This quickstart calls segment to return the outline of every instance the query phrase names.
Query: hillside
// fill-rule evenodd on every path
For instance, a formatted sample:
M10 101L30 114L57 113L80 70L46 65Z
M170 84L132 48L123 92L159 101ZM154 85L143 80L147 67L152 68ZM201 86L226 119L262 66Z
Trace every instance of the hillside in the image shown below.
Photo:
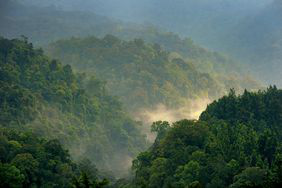
M125 41L111 35L108 35L100 39L95 37L79 38L73 38L66 40L60 40L50 45L47 49L49 55L60 60L65 64L70 64L79 71L85 72L89 75L96 74L98 78L107 82L107 87L111 93L119 97L127 109L134 112L141 109L151 109L160 104L176 109L182 107L190 108L190 104L192 100L207 98L212 99L219 97L232 87L241 90L244 88L257 88L258 84L251 78L239 73L235 70L230 69L232 61L219 54L211 52L197 46L190 40L183 41L179 38L165 37L159 42L169 46L176 51L172 53L163 49L159 44L149 44L140 39L135 39L131 41ZM187 55L184 59L180 54ZM178 46L172 46L178 44Z
M3 187L65 187L63 188L82 186L89 184L102 187L106 186L109 182L105 179L101 180L99 173L93 164L88 160L83 160L78 163L73 162L67 150L65 150L57 140L48 140L41 138L36 135L29 132L15 130L8 128L0 128L0 146L1 150L0 167L0 186Z
M281 147L282 139L281 118L282 108L281 104L282 96L282 90L279 90L275 87L270 87L266 91L252 92L245 91L243 95L236 96L233 90L226 96L210 104L202 114L199 121L182 120L170 125L166 122L157 122L152 125L152 130L158 133L157 139L151 148L145 152L142 152L133 163L133 167L135 170L135 178L130 185L134 187L188 187L229 187L235 188L240 187L278 187L282 185Z
M124 173L126 173L130 164L130 159L139 152L146 148L146 141L145 136L140 133L141 125L129 118L122 108L120 102L106 92L104 84L92 76L91 78L87 78L82 74L74 74L70 65L64 66L56 60L51 60L44 55L42 49L34 49L31 43L24 39L19 40L15 39L11 40L0 38L0 107L1 111L0 118L0 123L1 127L12 128L19 130L27 130L32 132L37 135L42 136L48 139L57 139L62 143L65 148L69 149L72 158L78 160L83 157L87 156L98 168L107 171L111 171L121 177Z
M282 86L282 0L62 0L0 0L0 188L162 188L273 188L282 187L282 89L277 89Z
M223 52L233 59L239 60L231 63L233 66L229 67L228 70L237 70L238 66L248 74L256 75L256 79L262 82L280 84L280 74L271 74L280 69L281 55L281 43L280 39L281 27L281 2L269 0L255 0L247 1L243 0L235 1L228 0L228 1L217 0L209 1L204 0L198 1L193 0L185 1L180 0L176 2L169 0L161 1L157 0L151 1L127 1L117 4L113 0L99 1L47 1L37 1L27 0L23 1L11 0L3 0L1 5L2 9L0 19L0 34L5 37L10 38L20 37L22 35L27 36L36 46L44 46L51 42L72 37L83 37L92 36L103 37L107 34L114 35L124 40L132 40L135 38L142 38L147 42L160 44L167 50L172 51L176 51L185 57L189 52L186 48L190 45L188 41L192 38L196 43L214 50ZM201 66L204 70L208 70L205 65ZM181 37L175 35L179 33ZM174 33L167 32L172 30Z
M237 79L241 79L242 88L249 88L250 85L243 86L244 79L253 79L251 73L250 69L247 65L232 59L223 54L206 49L200 46L189 38L180 36L174 33L169 32L161 27L159 28L151 24L145 24L130 22L123 22L116 19L118 17L106 17L97 15L93 10L99 13L106 6L102 3L111 4L110 1L100 2L85 2L80 5L89 3L89 7L95 6L92 11L81 11L84 9L79 9L80 6L71 4L78 2L73 1L72 3L57 2L57 6L47 6L48 2L33 1L37 6L28 3L29 1L20 2L18 1L6 0L6 5L1 5L5 8L0 19L0 34L6 37L11 38L19 37L23 35L27 37L37 46L45 46L51 42L54 42L60 39L67 39L71 37L86 37L90 36L103 37L108 34L114 35L124 40L129 41L139 37L148 43L156 43L160 45L166 50L180 54L183 58L196 59L198 62L193 64L200 72L218 74L221 80L226 79L225 75L231 75ZM234 37L225 36L224 31L212 31L212 29L198 29L191 24L181 24L192 28L184 29L187 31L195 30L196 33L200 33L198 30L204 31L206 33L201 35L200 39L209 38L216 35L211 33L214 32L225 37L225 43L231 42ZM209 9L210 3L206 2L179 2L174 6L180 6L184 3L186 8L190 10L191 5L197 4L193 9L204 7ZM215 3L214 10L224 7L231 8L228 4L222 5ZM221 40L217 39L211 43L217 45ZM170 2L163 2L162 6L169 6ZM188 33L184 36L192 37L198 39L193 35ZM74 8L63 8L68 5L73 5ZM242 71L246 75L250 75L249 78L241 75ZM154 7L158 5L157 1L150 6ZM199 24L203 26L208 25L199 21ZM225 44L221 49L229 49ZM38 6L42 3L47 3L45 6ZM204 17L210 17L207 11ZM55 2L50 1L49 5ZM236 21L232 26L239 22ZM128 2L124 2L126 5Z

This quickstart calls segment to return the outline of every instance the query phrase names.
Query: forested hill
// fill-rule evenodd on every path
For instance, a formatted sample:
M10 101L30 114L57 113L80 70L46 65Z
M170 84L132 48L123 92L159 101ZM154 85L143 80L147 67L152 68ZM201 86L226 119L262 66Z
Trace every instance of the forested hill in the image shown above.
M93 77L87 77L83 74L74 74L70 65L63 66L60 62L47 58L41 49L34 49L32 45L25 38L11 40L0 38L0 126L13 129L30 131L37 135L42 136L48 139L57 139L62 143L65 148L69 149L72 158L78 160L82 157L88 157L100 169L111 171L120 177L130 166L130 160L139 152L146 148L146 141L145 136L140 133L141 125L129 118L123 110L119 101L107 93L104 83Z
M241 85L244 84L244 79L248 81L242 88L250 88L249 80L253 79L251 75L247 78L241 75L241 73L250 74L250 71L247 67L242 64L231 59L226 56L216 52L210 51L196 44L189 38L184 38L174 33L168 32L164 29L158 28L149 24L143 24L127 23L111 18L100 16L92 12L83 12L72 10L67 11L54 6L37 7L28 3L28 1L20 1L6 0L1 2L2 12L0 19L0 34L9 38L14 38L23 35L29 38L32 42L38 46L46 46L49 42L54 42L60 39L65 39L73 36L80 37L95 36L101 38L108 34L116 36L123 40L131 41L137 38L141 38L147 43L157 43L166 50L178 53L175 55L181 55L184 59L189 58L198 60L194 65L198 70L204 73L213 73L220 77L220 79L230 79L225 77L227 75L237 79L241 79Z
M133 40L136 38L140 38L149 43L156 43L160 45L166 50L172 52L176 52L185 58L201 60L195 66L204 72L221 71L237 73L243 70L240 68L241 64L219 53L208 50L196 44L189 38L182 38L178 35L156 27L149 24L141 24L127 23L101 16L91 12L67 11L59 9L55 7L37 7L32 5L20 3L19 1L7 0L1 2L0 34L8 38L15 38L23 35L29 38L35 45L44 46L55 41L72 37L85 37L90 36L103 37L108 34L114 35L124 40Z
M66 151L57 140L47 140L39 137L33 133L7 128L0 128L0 150L1 154L0 161L0 186L4 188L29 187L61 187L65 188L74 187L83 187L90 184L94 186L104 187L110 182L105 179L101 180L101 178L93 164L89 160L85 159L78 163L73 162L67 150Z
M226 53L233 58L239 59L244 66L245 72L250 72L256 75L260 81L274 82L280 85L280 80L279 73L275 74L270 73L280 70L281 54L281 43L280 39L281 29L281 0L276 0L271 4L272 0L232 1L213 0L212 2L204 0L202 1L191 0L174 2L170 0L140 1L124 1L118 5L115 5L115 0L99 1L62 1L33 1L33 4L40 5L44 4L45 6L38 6L32 5L31 0L20 1L18 0L2 0L0 6L0 35L10 38L14 38L23 35L27 36L35 45L46 45L57 40L74 36L79 37L93 36L102 37L109 33L125 40L132 40L135 38L141 38L148 42L161 44L166 50L175 51L185 57L189 52L189 40L183 40L175 34L166 32L171 31L182 33L182 37L192 37L196 42L213 49L217 49ZM120 10L121 18L127 17L132 13L132 21L138 22L138 18L143 18L150 21L160 27L152 26L152 24L128 23L117 20L118 16L114 15ZM233 62L233 67L228 67L234 70L234 65L238 66L239 62ZM211 71L205 66L201 66L202 70L206 70ZM96 15L96 13L104 14L105 16ZM122 11L124 8L128 8L128 11ZM143 15L138 17L138 13Z
M170 108L178 108L188 105L191 100L199 98L206 98L213 99L222 95L230 88L235 88L240 91L243 88L257 88L258 84L250 77L232 70L232 61L219 54L210 52L196 45L190 40L183 41L176 37L176 39L164 37L161 43L166 43L166 46L179 52L172 53L163 49L159 44L149 44L140 39L135 39L131 41L125 41L111 35L108 35L103 38L90 37L82 38L73 38L66 40L60 40L48 46L48 55L60 60L65 64L70 64L79 71L83 71L90 75L94 74L100 79L105 80L111 93L120 97L122 101L128 109L135 111L141 108L151 108L159 104L163 104ZM186 54L185 58L179 54Z
M266 88L263 83L281 84L282 56L282 0L63 0L0 0L0 188L58 187L69 188L204 188L271 188L282 187L282 90L273 85Z
M175 123L170 126L167 122L157 122L152 125L152 130L158 133L157 139L151 148L145 152L142 152L133 163L133 167L135 170L135 178L131 184L132 187L197 187L215 187L219 188L228 187L234 188L245 187L281 187L282 183L282 122L281 118L282 110L282 90L279 90L275 87L270 87L266 91L252 92L245 91L242 95L237 96L233 90L226 96L210 104L206 110L202 114L199 121L182 120Z

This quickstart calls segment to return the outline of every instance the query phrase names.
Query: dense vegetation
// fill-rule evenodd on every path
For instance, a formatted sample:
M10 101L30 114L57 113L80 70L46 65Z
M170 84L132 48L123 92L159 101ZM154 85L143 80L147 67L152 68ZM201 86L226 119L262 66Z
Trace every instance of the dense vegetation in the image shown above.
M133 183L133 187L233 187L278 187L282 185L282 127L281 123L282 105L282 90L279 90L275 87L269 87L267 91L251 92L245 91L243 95L236 96L233 90L226 96L210 104L202 114L199 121L182 120L175 123L170 126L167 122L157 122L153 124L152 131L156 131L158 135L154 145L147 151L141 153L133 163L133 168L136 173Z
M92 12L83 12L71 10L78 8L78 5L71 8L63 9L54 6L44 7L29 6L19 1L6 0L2 4L3 10L0 19L0 34L10 38L17 37L21 35L25 35L34 43L38 45L44 45L57 40L74 36L79 37L93 36L102 37L108 34L116 36L123 40L131 41L137 38L141 38L147 43L155 43L160 45L165 50L173 53L172 58L181 58L192 63L199 73L208 73L212 80L216 80L219 89L218 93L222 93L232 87L238 90L246 88L250 89L259 87L258 85L247 71L242 71L246 68L239 63L219 53L210 51L201 47L188 38L182 38L176 34L161 30L149 24L140 24L126 23L105 17L99 16ZM77 56L75 60L69 56L67 60L61 57L66 53L70 53L65 49L65 45L63 49L57 49L62 53L50 54L62 60L65 65L71 62L86 64L82 61L96 61L95 57L89 56L82 59L80 57L89 47L94 48L89 44L88 37L81 40L78 45L84 50L74 51ZM103 8L103 3L111 3L109 2L96 2L98 5L94 7L95 11L99 7ZM62 1L60 6L64 7L70 4ZM79 48L74 45L76 45L77 40L73 40L72 48ZM189 91L189 95L197 95L196 91ZM170 2L163 2L163 6L169 6ZM156 0L152 5L153 7L159 5ZM37 5L45 2L34 1ZM186 5L182 7L190 7L191 2ZM185 1L181 1L176 5L181 5ZM130 52L132 56L137 54L134 52ZM129 58L124 62L130 62ZM100 72L100 69L96 69L96 72ZM187 75L187 71L181 71ZM121 93L113 93L119 96ZM160 90L158 94L163 95ZM92 4L93 2L84 2ZM136 48L142 48L140 45ZM94 40L89 39L92 43ZM55 2L47 2L51 4ZM110 78L104 79L108 81ZM215 97L211 96L212 100ZM205 90L203 93L207 93ZM175 98L179 98L177 95Z
M179 52L183 45L186 40L180 41L178 36L171 33L167 33L165 29L181 34L181 36L192 37L197 43L215 50L224 52L233 58L239 59L244 66L245 69L255 75L261 81L267 81L271 83L281 84L278 70L280 70L281 52L281 2L280 0L248 0L227 1L217 0L210 1L204 0L192 0L182 1L160 0L150 1L128 0L113 6L116 0L96 1L58 1L6 0L2 0L0 6L0 34L6 37L13 38L23 35L27 36L35 44L45 45L60 39L74 36L79 37L85 37L91 35L102 37L107 34L111 34L127 40L137 38L141 38L148 42L157 43L164 46L166 50ZM212 71L206 65L212 62L205 61L201 65L201 70ZM122 22L116 19L121 18L125 20L128 18L136 24ZM227 70L234 70L235 65L237 66L238 62L228 62L233 65ZM185 54L189 54L189 50L185 50ZM152 23L155 25L147 24L139 24L142 23ZM33 6L30 2L39 6ZM267 72L277 72L273 74ZM194 66L198 67L198 63ZM237 79L241 77L237 75ZM99 15L109 16L105 17Z
M62 149L61 145L56 141L46 141L38 138L34 135L26 133L19 133L11 130L1 129L1 137L0 139L1 147L0 180L0 187L25 187L40 186L44 185L49 186L59 186L66 187L70 186L72 178L75 168L74 164L70 161L68 153Z
M281 33L282 29L282 8L281 0L240 0L236 1L216 0L177 0L125 0L117 4L115 0L94 1L90 0L79 1L75 0L0 0L0 34L10 39L0 37L0 187L14 188L21 187L73 187L78 188L127 187L138 188L181 187L235 188L240 187L273 188L282 186L282 91L271 85L268 89L254 92L260 85L247 70L246 64L251 65L253 70L262 80L268 77L279 80L282 55ZM163 121L154 122L150 129L156 137L150 148L144 132L147 128L134 119L142 119L146 123L151 121L149 113L157 118L164 111L164 118L180 119L183 110L186 118L197 117L186 114L200 111L194 103L205 103L215 99L219 99L209 104L198 120L181 120L174 123ZM97 15L92 11L116 18L126 18L135 22L149 21L157 25L188 36L193 36L195 40L215 49L221 49L243 61L244 65L223 54L206 49L196 44L193 40L148 24L128 23ZM41 48L34 48L33 44L43 47L52 59L46 56ZM226 96L222 97L230 88L234 88ZM158 107L163 105L166 107L158 112ZM268 68L270 73L264 74Z
M85 160L78 164L72 162L69 154L63 147L70 149L71 155L78 161L84 156L89 157L100 169L115 170L115 175L122 173L127 162L146 147L146 141L138 128L138 124L128 117L117 100L107 94L105 83L93 77L96 74L106 80L107 77L120 78L120 82L136 72L141 72L144 66L149 73L153 68L151 75L165 73L162 78L170 80L177 78L171 85L181 88L178 84L184 74L183 70L189 72L188 76L196 76L190 82L192 86L190 90L200 93L192 88L195 82L197 87L206 82L196 82L209 73L200 73L191 62L176 58L156 44L151 46L138 39L126 42L109 35L102 39L92 37L85 40L74 38L63 42L65 51L79 49L83 51L79 59L90 56L94 61L84 64L76 64L75 52L68 61L79 70L89 71L92 76L82 74L74 74L70 65L61 65L58 61L47 58L41 49L34 49L26 38L9 40L1 37L0 44L0 86L1 130L0 143L1 155L0 172L1 186L8 187L36 186L67 187L84 187L90 184L94 187L104 186L108 182L99 180L95 166L91 167L90 161ZM275 187L281 185L282 173L282 141L281 116L282 90L270 86L266 91L252 92L245 91L242 95L236 96L233 90L226 96L210 104L200 117L199 121L183 120L170 125L166 122L155 122L152 126L152 131L157 133L157 138L149 150L141 153L133 163L135 176L132 182L118 181L115 186L140 187ZM138 79L147 79L146 74L141 74ZM87 43L90 47L88 51L83 48ZM110 66L116 66L120 69L115 70ZM204 89L213 85L209 82ZM126 64L127 59L134 64ZM117 84L108 81L110 86ZM169 101L174 99L167 98L163 101ZM207 77L208 82L213 77ZM177 104L175 101L169 105ZM165 65L160 67L154 65ZM75 41L75 46L71 45Z
M163 50L157 45L146 45L143 40L139 39L128 42L123 41L113 36L107 35L102 40L94 37L82 39L72 39L64 41L59 41L53 45L49 51L51 56L60 59L63 63L68 63L75 67L80 71L84 71L89 74L95 74L101 79L105 80L110 91L121 98L125 105L136 110L141 107L151 107L156 104L161 103L171 106L178 106L184 103L187 98L195 97L195 95L205 92L212 96L219 96L220 89L216 82L207 74L202 74L197 71L192 64L181 59L170 59L169 53Z
M52 140L48 141L37 136L29 132L18 131L1 127L0 134L0 150L1 154L0 163L0 187L14 188L27 187L76 187L74 188L85 187L89 183L93 184L93 188L98 185L101 187L108 184L107 180L98 181L98 174L96 168L87 160L83 160L77 164L71 161L69 153L65 150L62 147L58 140Z
M281 79L278 72L281 68L282 52L281 38L282 28L282 4L281 0L238 0L234 1L230 0L179 0L175 1L169 0L124 0L116 6L110 6L115 3L115 0L96 1L85 0L84 3L80 3L71 2L76 5L71 8L73 10L84 10L93 11L98 14L114 18L119 18L125 20L129 20L136 23L151 23L157 26L182 35L191 37L198 43L202 45L218 51L222 51L250 66L249 71L256 73L258 78L273 83L281 84ZM61 0L60 6L66 7L66 3ZM50 2L50 4L59 4L54 2ZM276 75L271 73L276 71Z
M64 66L57 61L48 59L40 49L34 49L31 43L25 39L17 40L19 39L8 40L0 37L0 108L1 112L0 117L0 123L1 127L11 128L21 130L28 130L38 135L50 139L58 139L65 147L69 149L72 156L78 160L82 157L86 156L92 160L99 169L112 170L120 176L128 167L127 161L121 162L125 159L129 160L146 147L146 142L145 137L141 134L139 129L141 125L129 118L122 109L120 102L106 92L104 83L92 77L87 79L84 74L77 75L73 73L71 66L68 65Z
M228 67L228 60L221 56L207 51L193 44L191 40L183 41L176 36L170 35L163 37L162 42L179 52L179 53L186 54L187 60L177 53L171 53L165 50L159 44L147 44L141 39L135 39L131 41L123 41L111 35L107 35L101 39L95 37L79 38L73 38L66 40L61 40L50 45L48 49L48 54L53 57L57 58L66 64L71 64L76 70L85 72L90 75L97 75L98 78L106 81L108 89L114 94L119 96L128 109L133 110L146 107L150 108L160 103L172 108L186 105L192 99L198 97L204 97L215 98L223 94L228 88L233 86L239 89L242 87L257 87L257 83L250 79L245 79L243 85L240 79L235 78L225 72L224 66ZM211 71L200 71L208 68Z
M104 17L89 12L69 11L61 10L55 7L42 7L28 6L16 0L6 0L2 2L1 7L2 16L0 18L0 34L9 38L14 38L23 35L28 37L35 44L45 45L51 42L64 38L68 38L73 36L82 37L93 35L100 37L110 34L119 37L124 40L133 40L136 38L141 38L145 41L151 43L156 43L160 45L166 50L172 52L176 52L185 58L196 60L195 66L204 72L210 72L214 71L217 73L224 71L230 73L238 73L240 68L238 63L218 53L209 51L193 43L191 39L187 38L183 39L174 33L162 31L151 25L127 23Z

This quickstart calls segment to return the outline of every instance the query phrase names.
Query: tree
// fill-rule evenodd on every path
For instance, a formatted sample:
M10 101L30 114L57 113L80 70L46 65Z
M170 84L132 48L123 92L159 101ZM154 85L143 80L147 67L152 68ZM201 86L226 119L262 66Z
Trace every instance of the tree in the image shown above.
M4 164L0 163L0 187L13 188L21 188L23 185L25 177L18 168L12 165L8 164Z
M168 130L170 126L168 122L164 121L156 121L158 122L154 122L151 126L151 132L153 132L157 133L157 137L156 140L159 140L165 136L167 130Z
M102 188L108 185L109 184L108 180L104 179L101 181L100 181L96 179L92 180L86 173L82 172L80 176L77 179L76 176L73 180L72 187L77 188Z
M178 187L183 187L183 188L187 186L188 185L192 184L199 181L201 168L198 162L194 161L189 161L188 163L183 166L178 167L174 176L177 180L178 181L174 184Z
M268 173L266 170L258 168L259 167L249 167L244 170L239 174L234 177L234 182L229 186L232 188L246 187L247 188L257 188L270 187L270 183L268 177Z
M150 176L149 183L149 187L153 188L164 187L165 185L165 180L167 175L166 174L167 165L168 161L164 158L158 158L154 160L150 169Z
M41 181L37 178L39 178L38 173L39 169L39 165L38 161L34 159L32 155L29 153L25 153L21 154L17 154L12 161L11 164L15 166L24 174L25 178L23 184L28 187L33 186L35 186L38 181Z

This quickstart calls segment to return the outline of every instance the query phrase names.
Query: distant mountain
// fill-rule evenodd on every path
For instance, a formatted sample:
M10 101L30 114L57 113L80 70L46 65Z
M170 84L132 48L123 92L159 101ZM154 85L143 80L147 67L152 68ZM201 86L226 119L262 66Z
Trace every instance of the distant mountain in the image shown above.
M212 92L222 93L232 87L241 90L245 88L256 88L257 84L251 76L246 77L248 72L243 70L241 64L221 54L210 51L197 45L190 38L181 38L176 34L163 31L151 25L142 25L117 21L88 12L70 11L62 8L46 6L27 6L27 4L17 2L9 1L9 10L2 19L1 23L3 27L0 27L0 33L7 37L16 37L22 35L26 36L37 45L45 45L56 40L69 38L73 36L80 37L85 37L91 35L102 37L107 34L111 34L117 36L126 41L141 38L146 42L160 45L166 52L173 52L174 58L178 57L186 61L192 62L195 70L201 74L206 73L211 75L220 83L222 91L216 89ZM84 39L81 47L85 50L86 39ZM67 62L63 59L65 63L74 63L73 61ZM75 44L70 45L76 50ZM96 58L87 57L92 61ZM211 94L212 98L219 95ZM188 93L195 95L194 91ZM82 63L86 63L83 61L74 64ZM37 5L41 1L36 1ZM64 49L60 49L64 54ZM59 58L61 56L54 56ZM98 72L99 68L95 71Z
M9 38L19 37L23 35L29 38L33 43L43 45L56 40L63 38L74 36L85 36L93 34L100 35L113 30L117 30L119 24L116 20L115 22L105 17L96 15L96 14L87 12L71 11L62 11L58 10L55 6L47 7L40 7L28 4L21 2L10 0L6 0L2 3L3 9L2 15L0 18L0 35Z
M96 0L92 1L88 0L84 1L75 0L69 3L62 1L59 3L53 3L66 10L88 10L103 15L139 23L151 23L163 29L175 32L182 35L191 37L197 43L215 50L221 51L246 64L246 65L251 72L256 74L257 78L268 83L278 84L281 85L281 75L276 71L281 69L281 7L281 0L239 0L235 1L229 0L148 0L141 1L137 0L127 0L117 3L117 0L106 0L102 1Z
M113 0L73 0L47 1L41 0L36 1L32 0L24 0L27 2L32 2L37 5L41 6L54 5L64 10L76 10L91 11L101 15L126 21L130 21L136 23L151 23L157 26L173 32L192 37L197 42L213 48L220 48L223 41L222 35L227 31L229 32L233 26L246 16L251 15L258 11L267 4L268 4L273 0L235 0L237 1L229 0L153 0L125 0L121 1Z
M160 2L159 0L147 1L123 1L118 3L114 0L96 1L82 1L78 0L66 1L38 1L26 0L22 1L12 0L1 1L2 7L0 22L0 34L5 37L12 38L24 35L28 37L34 44L42 46L60 39L66 39L73 36L80 37L94 36L102 37L108 34L114 35L126 40L131 40L135 38L141 38L150 43L157 43L163 46L166 50L175 51L186 57L189 52L189 47L181 41L186 37L180 37L175 34L166 32L166 30L179 32L184 36L192 37L194 41L214 49L225 52L233 58L245 62L244 68L246 72L259 73L257 77L263 81L266 80L275 81L279 80L279 76L267 79L266 73L257 69L265 70L260 65L248 67L251 64L248 62L269 61L265 57L270 56L273 49L276 57L279 52L279 40L274 39L279 37L272 37L272 41L267 45L255 43L261 39L260 33L253 30L262 24L255 24L259 18L254 20L255 17L263 12L280 12L278 11L262 11L265 6L270 3L270 0L250 1L224 1L220 0L208 1L204 0L198 1L193 0L185 1L181 0L177 1L165 0ZM116 20L130 18L130 23ZM280 30L274 28L271 31L275 32L277 36ZM255 48L262 46L269 50L257 49ZM232 69L238 65L238 62L234 62ZM268 21L269 17L265 17L265 22L272 23ZM112 18L110 18L98 15L96 13L108 16ZM148 22L145 24L140 24L140 22ZM276 0L276 5L280 2ZM137 25L131 22L137 22ZM205 67L201 70L207 70ZM268 54L264 55L267 50ZM259 57L255 59L251 57ZM279 61L275 61L277 65Z
M276 0L270 5L256 14L251 17L247 18L239 24L237 25L238 31L233 32L235 36L234 40L231 40L233 46L230 44L229 54L233 54L232 53L244 60L247 60L252 68L257 71L260 76L269 82L282 85L281 79L282 79L281 73L282 65L282 0Z

